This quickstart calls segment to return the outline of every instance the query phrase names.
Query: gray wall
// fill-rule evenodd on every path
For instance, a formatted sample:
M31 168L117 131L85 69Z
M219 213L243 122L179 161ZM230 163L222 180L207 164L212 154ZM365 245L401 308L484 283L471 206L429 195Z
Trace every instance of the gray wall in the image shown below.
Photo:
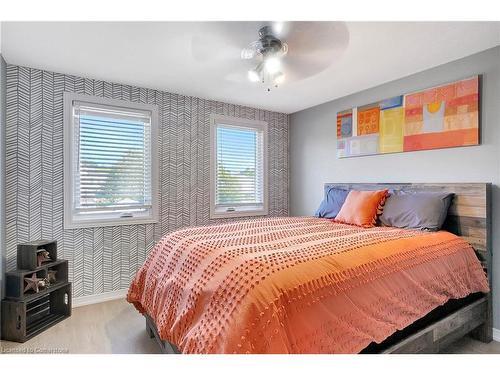
M0 55L0 299L3 298L4 292L3 276L5 271L5 265L6 263L5 258L6 254L5 239L5 159L5 145L6 111L6 64L1 54Z
M6 216L7 264L9 269L15 267L16 243L43 238L58 240L58 255L69 260L69 271L75 297L128 288L130 279L142 263L156 240L166 233L182 227L209 223L209 117L211 113L268 121L269 128L269 215L286 216L288 212L288 115L148 89L117 84L23 67L8 65L7 72L6 196ZM63 91L155 104L159 106L160 132L158 142L160 158L160 220L158 224L136 225L65 230L63 226Z
M500 46L468 57L395 81L338 99L291 115L290 124L290 215L312 215L322 199L323 186L324 182L490 182L494 183L493 196L493 269L494 327L500 328L500 165ZM481 120L482 144L478 146L340 159L336 158L336 112L345 109L474 75L483 74L482 91Z

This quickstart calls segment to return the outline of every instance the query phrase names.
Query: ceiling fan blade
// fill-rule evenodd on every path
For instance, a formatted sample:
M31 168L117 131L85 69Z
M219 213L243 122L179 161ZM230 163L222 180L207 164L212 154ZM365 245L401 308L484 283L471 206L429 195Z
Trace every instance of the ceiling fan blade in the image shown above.
M226 60L240 60L241 49L234 46L226 46L222 47L224 44L222 40L216 36L206 36L194 35L191 39L191 53L195 61L202 62L206 62Z
M287 82L291 82L296 81L310 77L319 73L327 68L329 64L325 64L323 60L316 61L312 59L308 59L304 57L296 57L294 58L286 59L282 64L283 68L282 70L285 74Z
M307 53L313 53L318 50L325 50L344 49L347 45L349 41L349 33L345 22L291 22L285 40L288 44L291 52L298 52L307 51Z
M285 72L287 81L291 81L303 79L319 73L326 69L338 60L347 47L349 40L349 34L345 23L341 22L293 22L289 30L286 41L288 45L288 53L283 59L283 71Z

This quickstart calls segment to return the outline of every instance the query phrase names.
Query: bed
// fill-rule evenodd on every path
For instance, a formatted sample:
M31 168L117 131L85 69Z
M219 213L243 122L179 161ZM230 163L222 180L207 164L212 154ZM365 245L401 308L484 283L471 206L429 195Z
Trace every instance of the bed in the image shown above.
M184 229L165 236L154 248L132 282L127 298L145 316L147 332L157 340L163 352L204 353L409 353L435 352L468 332L483 341L491 341L491 299L489 279L485 278L490 262L490 184L476 184L326 184L325 188L332 186L361 190L376 190L383 188L423 191L447 191L455 194L443 231L429 233L389 227L362 228L318 218L266 218Z

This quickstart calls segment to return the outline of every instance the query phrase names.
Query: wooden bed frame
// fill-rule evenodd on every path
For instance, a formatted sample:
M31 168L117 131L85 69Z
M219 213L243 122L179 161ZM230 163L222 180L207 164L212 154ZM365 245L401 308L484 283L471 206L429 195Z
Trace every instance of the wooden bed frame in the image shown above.
M380 344L374 343L362 352L371 353L437 353L442 349L465 335L469 334L474 338L483 342L490 342L492 338L492 307L491 292L486 294L478 293L460 300L453 300L434 310L426 316L403 330L397 332ZM384 188L420 192L426 191L433 192L447 192L454 193L454 198L451 204L443 229L462 237L471 243L487 274L491 289L491 183L372 183L327 183L324 187L326 191L331 187L360 190L379 190ZM146 314L146 330L151 338L155 339L163 353L180 353L176 347L160 338L154 321Z

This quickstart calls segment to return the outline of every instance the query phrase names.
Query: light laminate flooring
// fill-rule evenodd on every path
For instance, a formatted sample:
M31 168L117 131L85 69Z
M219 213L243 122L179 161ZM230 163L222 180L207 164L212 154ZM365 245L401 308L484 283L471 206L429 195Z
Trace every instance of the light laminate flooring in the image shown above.
M97 353L144 353L149 354L160 353L154 340L149 338L145 330L145 320L134 308L123 299L79 307L74 309L71 317L53 327L23 344L4 341L0 341L0 353ZM491 354L495 353L500 354L500 342L482 343L468 337L464 337L444 350L443 353L468 353L472 354L487 353Z

